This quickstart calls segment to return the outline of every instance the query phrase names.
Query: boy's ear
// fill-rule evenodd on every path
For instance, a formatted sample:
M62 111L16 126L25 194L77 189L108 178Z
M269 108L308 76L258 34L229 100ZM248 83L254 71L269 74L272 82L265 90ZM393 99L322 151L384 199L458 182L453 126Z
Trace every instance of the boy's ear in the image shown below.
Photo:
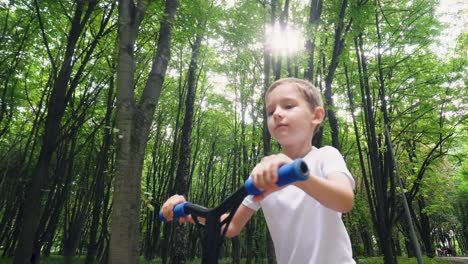
M317 125L321 124L325 117L325 111L323 107L319 106L315 107L313 117L312 123Z

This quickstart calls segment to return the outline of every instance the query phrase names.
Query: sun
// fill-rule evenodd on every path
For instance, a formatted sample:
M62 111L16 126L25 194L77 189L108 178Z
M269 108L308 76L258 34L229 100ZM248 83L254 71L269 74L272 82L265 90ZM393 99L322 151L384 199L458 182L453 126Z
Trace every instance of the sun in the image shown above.
M290 26L286 26L283 30L278 22L272 27L266 27L266 36L267 46L273 55L285 56L289 56L294 54L305 48L304 45L305 41L302 33L297 29Z

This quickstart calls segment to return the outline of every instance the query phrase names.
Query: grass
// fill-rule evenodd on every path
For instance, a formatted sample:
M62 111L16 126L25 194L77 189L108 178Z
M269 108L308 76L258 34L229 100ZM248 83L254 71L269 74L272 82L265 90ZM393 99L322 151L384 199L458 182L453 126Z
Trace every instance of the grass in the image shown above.
M357 264L383 264L383 257L368 257L366 258L359 258L356 260ZM63 256L54 255L40 261L43 264L60 264L64 263ZM426 264L452 264L452 262L446 260L434 259L424 257L423 262ZM398 257L398 264L417 264L417 259L415 258ZM149 261L142 258L139 263L146 264L158 264L162 262L158 259ZM12 263L12 258L8 258L0 257L0 264L8 264ZM73 264L84 264L84 257L77 257L73 259ZM228 264L232 263L231 259L221 259L218 264ZM202 262L198 259L192 261L188 261L187 264L199 264ZM260 263L267 264L266 260ZM258 261L254 263L259 263Z
M384 264L383 257L368 257L366 258L359 258L356 260L357 264ZM452 262L445 260L436 259L432 259L427 257L423 257L423 263L426 264L452 264ZM416 264L418 263L416 258L398 257L397 260L398 264Z

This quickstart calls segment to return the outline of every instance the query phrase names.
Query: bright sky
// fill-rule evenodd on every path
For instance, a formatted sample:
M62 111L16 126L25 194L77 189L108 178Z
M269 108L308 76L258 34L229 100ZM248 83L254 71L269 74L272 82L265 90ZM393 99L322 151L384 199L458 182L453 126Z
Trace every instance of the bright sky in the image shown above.
M439 5L436 13L440 20L447 25L439 38L441 43L432 47L436 50L436 54L443 56L447 55L448 49L446 48L453 48L455 45L455 39L459 36L461 32L466 32L468 29L468 0L439 0ZM285 32L281 32L279 25L275 25L273 29L267 29L268 33L271 51L282 56L293 54L304 48L304 39L299 31L293 28L288 28ZM226 7L232 7L237 0L226 0ZM299 0L305 4L311 1L303 0Z
M468 28L468 0L440 0L440 3L436 13L439 18L442 22L447 24L440 37L441 45L437 49L439 54L447 54L447 47L452 49L455 45L455 39L459 36L461 32L467 32Z

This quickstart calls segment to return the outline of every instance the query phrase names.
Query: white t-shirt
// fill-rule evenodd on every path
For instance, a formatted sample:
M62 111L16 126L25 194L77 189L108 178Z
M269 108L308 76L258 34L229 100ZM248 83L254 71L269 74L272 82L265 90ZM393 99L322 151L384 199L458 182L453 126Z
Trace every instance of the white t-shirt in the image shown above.
M255 210L262 208L274 245L278 264L348 264L355 263L352 257L352 251L349 237L341 218L341 213L327 208L297 187L292 184L271 194L258 203L252 200L252 196L247 196L242 203L248 207ZM343 158L337 149L328 146L318 149L314 147L303 159L308 166L311 177L321 177L326 178L330 172L341 172L348 176L354 187L354 180L346 166Z

